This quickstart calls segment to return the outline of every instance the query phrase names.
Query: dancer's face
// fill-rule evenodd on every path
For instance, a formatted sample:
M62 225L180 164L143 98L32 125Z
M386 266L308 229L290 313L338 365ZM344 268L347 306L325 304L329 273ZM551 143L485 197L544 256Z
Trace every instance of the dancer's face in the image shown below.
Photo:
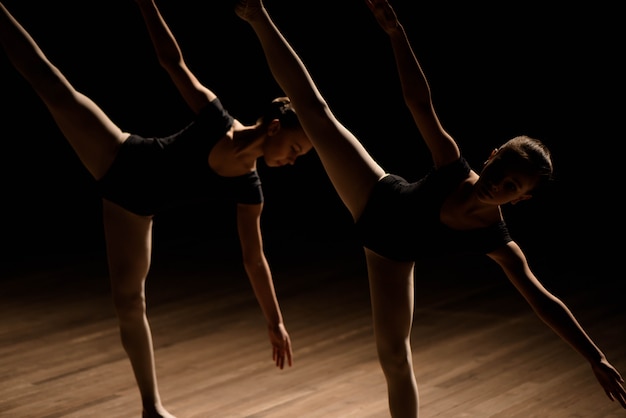
M270 167L277 167L287 165L293 165L298 157L308 153L312 148L312 144L307 136L301 128L280 128L278 121L278 127L268 129L268 134L263 147L263 154L266 164Z
M497 204L515 203L531 198L531 192L538 182L538 175L532 171L528 165L513 157L505 155L501 152L495 152L486 162L482 170L479 178L475 185L475 192L480 200L486 203Z

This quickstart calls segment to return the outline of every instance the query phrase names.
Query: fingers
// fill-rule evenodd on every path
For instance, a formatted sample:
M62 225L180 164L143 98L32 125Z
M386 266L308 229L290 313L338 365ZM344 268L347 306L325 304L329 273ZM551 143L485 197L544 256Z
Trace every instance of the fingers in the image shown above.
M617 390L612 393L608 394L613 398L614 401L616 399L621 405L625 410L626 408L626 391L623 386L623 380L620 379L619 383L616 385L618 386Z
M285 365L285 359L289 367L293 366L292 365L292 352L290 343L288 339L284 340L282 344L273 344L273 360L278 368L283 369Z
M279 347L275 346L273 348L273 359L275 363L275 365L281 369L283 369L284 365L284 357L282 351Z
M618 401L625 410L626 408L626 396L623 392L606 390L606 393L609 398L613 401Z
M276 366L282 370L284 367L285 359L285 355L284 350L278 347L274 347L273 350L274 354L273 355L273 359L275 363Z
M607 361L604 360L593 366L593 371L597 379L603 388L606 395L612 401L618 401L623 408L626 409L626 390L624 387L624 380L618 371Z
M291 345L289 340L287 340L286 343L285 352L287 359L287 363L290 368L292 365L292 352Z
M607 383L605 386L605 391L608 397L613 401L618 401L622 407L626 409L626 390L624 387L624 380L618 371L611 365L607 363L605 366L607 369L607 376L606 374Z

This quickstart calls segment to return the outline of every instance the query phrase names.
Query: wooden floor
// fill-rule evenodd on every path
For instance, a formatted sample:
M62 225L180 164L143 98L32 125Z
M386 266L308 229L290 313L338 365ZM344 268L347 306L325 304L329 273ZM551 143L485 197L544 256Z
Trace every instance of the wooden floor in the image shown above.
M295 352L295 366L281 371L274 367L263 320L236 256L210 256L201 251L174 251L155 257L152 274L148 282L149 312L155 343L160 387L165 405L180 418L230 417L325 418L349 418L388 417L385 384L377 362L371 328L367 281L359 248L341 244L315 250L298 248L284 257L271 257L277 288ZM465 264L417 267L413 353L421 400L421 417L562 418L566 417L607 418L626 416L618 404L608 400L584 360L543 325L504 279L481 264ZM3 271L0 290L0 418L112 417L119 418L140 418L140 402L128 362L120 344L111 303L103 255L99 254L30 263ZM621 372L626 372L626 311L623 291L579 276L572 286L554 285L584 326Z

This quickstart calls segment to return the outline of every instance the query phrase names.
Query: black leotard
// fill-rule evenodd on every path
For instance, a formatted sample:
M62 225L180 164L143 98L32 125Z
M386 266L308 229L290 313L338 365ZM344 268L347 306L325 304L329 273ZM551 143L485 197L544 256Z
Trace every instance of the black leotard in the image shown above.
M364 246L388 258L399 261L417 261L421 259L454 254L475 253L486 254L512 240L504 220L490 227L462 231L449 228L440 221L440 211L445 199L468 177L470 170L469 164L463 157L459 160L438 170L433 170L420 180L410 183L401 177L394 175L388 175L381 179L375 187L363 213L356 223L356 230Z
M219 100L215 99L209 106L200 112L194 120L180 131L167 137L155 138L146 138L132 134L123 144L115 160L109 170L98 182L102 197L111 201L136 214L143 215L153 215L163 210L184 204L210 199L232 199L237 203L257 204L263 202L261 183L257 171L234 177L222 177L209 168L208 157L211 149L231 127L234 119L222 106Z

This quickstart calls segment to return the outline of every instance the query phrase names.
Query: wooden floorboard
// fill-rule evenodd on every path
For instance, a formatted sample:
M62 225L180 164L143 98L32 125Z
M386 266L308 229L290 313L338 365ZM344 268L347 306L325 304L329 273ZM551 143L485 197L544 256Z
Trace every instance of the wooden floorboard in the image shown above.
M371 328L368 286L360 250L342 245L271 258L278 292L294 348L294 367L280 371L273 366L264 323L240 264L235 259L211 256L201 251L175 251L157 256L148 282L149 316L153 330L160 387L165 405L180 418L351 418L388 417L384 379L377 362ZM414 362L420 390L421 417L519 418L609 418L626 417L625 411L607 399L584 360L538 320L508 282L482 265L448 265L439 271L432 265L416 268L416 306L413 339ZM139 418L140 402L127 360L119 341L102 253L29 263L1 271L0 294L0 418L110 417ZM575 314L616 366L626 373L626 310L619 287L578 276L571 284L553 283Z

